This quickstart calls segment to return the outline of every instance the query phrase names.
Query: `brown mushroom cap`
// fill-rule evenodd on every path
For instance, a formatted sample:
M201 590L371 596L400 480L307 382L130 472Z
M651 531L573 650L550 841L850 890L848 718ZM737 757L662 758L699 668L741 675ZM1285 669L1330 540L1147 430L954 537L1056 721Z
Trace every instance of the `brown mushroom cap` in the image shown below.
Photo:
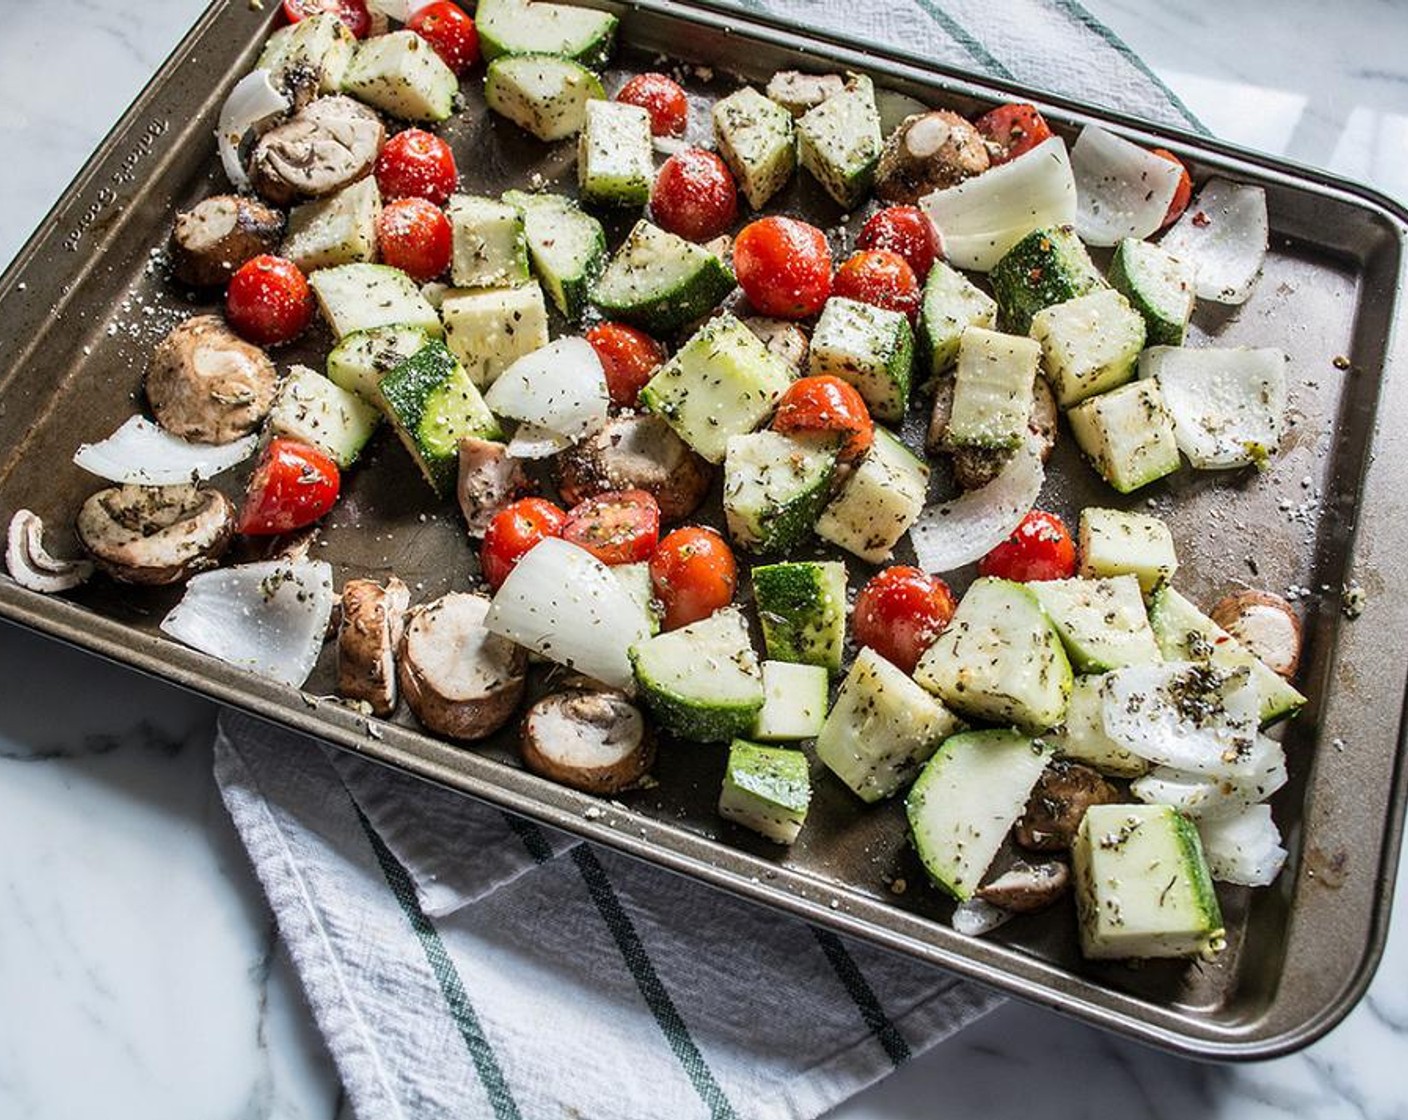
M519 704L525 688L526 654L523 648L483 628L490 603L487 597L465 593L451 593L410 613L399 648L397 680L414 715L427 729L454 739L475 740L488 736L505 724Z
M1302 645L1302 629L1299 617L1288 601L1272 593L1256 590L1246 590L1225 597L1214 606L1210 617L1272 669L1285 678L1293 677L1298 667Z
M252 185L260 195L275 205L288 205L301 198L315 198L330 195L370 173L385 139L385 126L375 111L348 97L337 95L317 99L298 111L288 121L261 135L251 155L249 170Z
M226 194L206 198L189 210L179 212L174 222L169 245L172 273L177 280L194 287L210 287L224 285L239 267L260 254L276 252L281 239L285 221L279 212L250 197Z
M543 776L589 793L614 793L632 785L647 773L654 758L654 741L639 709L619 692L574 689L545 697L532 706L524 719L520 743L524 762L530 770Z
M186 484L153 488L129 484L104 489L87 498L80 510L76 526L79 540L101 570L120 582L142 585L164 585L178 582L198 572L216 566L232 539L235 523L235 507L221 492Z
M266 417L274 401L278 377L274 364L263 351L233 334L217 316L197 316L177 326L156 346L144 384L157 424L178 437L200 443L226 444L255 430Z
M989 168L990 156L981 136L965 118L949 110L936 110L906 118L886 142L877 167L875 192L880 198L891 203L914 204L931 191L952 186Z
M510 457L504 444L475 437L463 437L459 443L457 497L470 537L482 537L496 513L517 498L531 492L532 486L520 460Z
M650 493L657 499L663 521L683 520L697 509L707 495L711 479L710 466L686 445L661 417L648 414L623 414L609 419L596 433L555 458L556 483L564 501L571 506L588 497L610 491L641 489Z
M1029 912L1051 905L1070 888L1070 873L1066 864L1055 859L1034 865L1018 859L1005 871L976 892L976 897L992 905L1013 913Z
M344 698L368 703L375 714L386 717L396 708L397 698L395 652L404 631L404 617L410 602L409 588L400 580L392 576L384 587L374 581L361 579L347 580L341 595L338 630L337 693Z
M1070 849L1086 810L1095 804L1114 804L1120 801L1119 791L1091 767L1059 758L1048 765L1031 793L1024 812L1015 825L1016 842L1027 849L1047 851Z

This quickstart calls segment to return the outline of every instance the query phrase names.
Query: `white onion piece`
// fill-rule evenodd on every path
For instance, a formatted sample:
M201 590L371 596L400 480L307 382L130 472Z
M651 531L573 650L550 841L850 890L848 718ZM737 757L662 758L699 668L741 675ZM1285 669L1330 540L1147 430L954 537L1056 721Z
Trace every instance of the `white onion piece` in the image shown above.
M947 502L925 507L911 530L911 537L920 568L931 573L945 573L980 559L1009 536L1036 503L1044 481L1044 470L1039 457L1029 445L1019 449L990 483Z
M630 647L650 636L650 621L645 610L610 569L585 550L558 538L547 538L524 554L496 593L484 624L487 629L611 687L634 692L634 678L628 654Z
M951 187L937 190L923 197L919 204L939 232L947 260L956 267L984 272L990 271L1007 251L1030 232L1043 227L1071 223L1077 215L1077 196L1073 172L1063 139L1052 137L1014 160L991 169Z
M1108 673L1101 687L1101 715L1106 735L1125 750L1157 764L1216 777L1255 779L1266 761L1258 743L1259 692L1245 667L1229 671L1198 663L1174 661L1161 664L1133 666Z
M547 429L531 424L525 423L519 425L506 448L507 455L512 458L533 459L545 458L571 447L573 441Z
M45 594L59 593L79 586L93 575L94 564L86 559L60 560L52 556L43 545L44 528L41 518L30 510L22 509L15 513L8 527L5 557L7 569L16 583L29 590Z
M606 421L609 399L603 367L593 347L584 338L567 336L518 359L501 372L485 394L485 402L495 414L543 428L574 441L601 426Z
M323 645L335 599L331 566L325 561L274 560L215 570L197 575L188 582L184 596L161 623L161 630L184 644L233 665L284 684L300 687L313 669Z
M1077 195L1076 231L1082 240L1094 246L1115 246L1125 237L1144 239L1160 229L1181 178L1181 167L1141 146L1096 126L1085 126L1071 149L1070 156Z
M373 16L378 15L405 24L423 8L436 0L367 0L367 8Z
M275 87L270 70L261 67L249 73L234 86L221 109L216 132L218 151L226 174L232 185L241 190L249 189L250 181L242 162L239 149L247 133L273 117L283 114L291 108L288 98Z
M86 471L113 482L156 486L189 483L193 480L204 480L226 471L249 457L257 447L258 435L252 434L227 444L213 445L192 443L176 437L144 417L132 416L108 437L96 443L80 445L72 460Z
M893 89L881 87L874 90L874 98L880 122L881 135L886 138L906 119L911 116L930 112L930 107L917 99Z
M1286 353L1276 348L1198 348L1158 346L1146 349L1139 357L1139 377L1156 378L1174 423L1176 442L1195 469L1227 469L1262 463L1279 449L1288 405Z
M1232 814L1198 819L1196 823L1211 875L1215 880L1254 887L1270 885L1280 872L1288 853L1281 843L1281 836L1273 820L1270 807L1259 803Z
M1192 265L1196 278L1197 297L1224 304L1241 304L1247 299L1262 267L1269 242L1269 224L1264 189L1215 178L1206 183L1177 222L1168 231L1159 243L1166 251Z
M652 141L652 146L655 151L667 157L675 155L683 151L701 146L684 137L664 136L653 136Z
M951 923L955 931L965 936L974 937L981 936L1001 926L1015 916L1012 911L1005 910L975 897L958 903L954 910Z
M1258 738L1256 776L1249 778L1219 778L1160 765L1131 783L1131 791L1141 802L1169 805L1192 817L1227 815L1263 801L1285 785L1288 778L1283 750L1279 744L1264 736Z

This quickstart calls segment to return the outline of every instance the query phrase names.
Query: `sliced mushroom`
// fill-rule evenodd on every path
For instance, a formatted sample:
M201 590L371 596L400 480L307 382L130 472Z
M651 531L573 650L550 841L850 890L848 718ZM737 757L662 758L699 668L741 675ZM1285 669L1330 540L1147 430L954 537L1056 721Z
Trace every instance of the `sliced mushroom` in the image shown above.
M990 904L1013 913L1030 912L1051 905L1070 888L1070 873L1066 864L1055 860L1034 864L1021 860L1015 860L1011 867L976 892L977 897Z
M217 316L197 316L177 326L156 346L144 386L157 423L175 436L198 443L226 444L257 429L272 408L278 380L276 367L263 351L235 336Z
M385 140L385 127L376 112L348 97L338 95L317 99L298 111L291 119L261 135L251 155L249 169L251 182L260 195L275 205L286 206L301 198L314 198L329 195L369 174Z
M76 526L80 541L101 570L120 582L142 585L165 585L179 582L196 573L217 566L235 532L235 508L221 492L187 484L151 488L130 484L104 489L90 496L80 509Z
M793 71L779 71L774 74L767 84L766 96L789 111L795 117L799 117L832 96L843 91L845 87L845 78L835 74L816 75Z
M1210 614L1212 619L1276 672L1286 678L1293 677L1298 666L1302 647L1302 629L1300 619L1288 601L1274 594L1256 590L1246 590L1226 597L1217 603Z
M576 689L544 697L530 708L522 724L521 749L524 762L533 772L585 792L602 794L617 792L635 783L649 770L654 758L654 742L642 714L626 697L617 692Z
M742 320L743 324L762 341L770 352L781 358L799 372L805 370L809 352L809 337L797 323L791 321L757 316L750 316Z
M610 419L595 434L558 456L555 463L556 483L564 501L572 505L588 497L608 491L644 489L656 498L664 521L686 518L701 504L709 489L711 474L708 464L691 450L660 417L647 414L623 414Z
M410 613L398 652L398 680L405 699L418 720L430 731L455 739L478 740L492 734L509 720L521 699L525 688L526 654L523 648L486 630L482 625L491 603L486 597L467 593L451 593Z
M946 376L937 380L926 445L933 453L951 453L955 480L963 490L978 489L992 481L1007 463L1013 454L1012 450L989 450L969 447L954 449L947 445L946 436L952 405L954 386L953 377ZM1055 445L1059 429L1058 420L1059 414L1053 393L1044 378L1038 377L1034 385L1033 410L1027 426L1044 462L1048 459Z
M886 142L877 167L875 191L879 197L890 203L916 204L920 198L934 190L949 187L986 170L990 163L989 153L980 135L969 121L949 110L936 110L906 118Z
M530 492L532 484L522 466L521 460L508 456L506 445L499 442L466 436L459 443L459 470L457 496L470 536L480 539L497 512L514 500Z
M397 701L395 652L404 632L404 618L410 603L409 588L400 580L392 576L384 587L373 580L353 579L345 582L340 601L337 654L337 694L347 699L367 702L375 714L384 717L394 711Z
M80 585L93 575L94 566L89 560L58 560L43 547L43 520L31 510L21 509L15 513L8 527L6 555L6 564L12 578L21 586L29 590L45 594L60 593Z
M226 194L204 199L191 209L177 213L170 239L171 272L180 282L196 287L212 287L225 284L236 270L255 256L276 251L281 240L284 222L281 213L252 198Z
M1086 811L1091 805L1119 803L1119 791L1091 767L1058 758L1048 766L1039 779L1015 828L1015 839L1024 848L1043 851L1070 849Z

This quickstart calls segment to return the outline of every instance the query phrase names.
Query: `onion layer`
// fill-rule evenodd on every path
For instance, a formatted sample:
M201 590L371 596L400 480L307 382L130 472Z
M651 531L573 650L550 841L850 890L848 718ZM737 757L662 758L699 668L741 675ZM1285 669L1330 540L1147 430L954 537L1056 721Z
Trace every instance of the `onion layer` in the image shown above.
M1280 872L1288 853L1281 843L1281 838L1268 805L1253 805L1237 813L1200 819L1196 822L1211 875L1215 880L1254 887L1270 885Z
M1114 246L1127 236L1143 240L1160 229L1181 178L1181 167L1132 142L1093 125L1083 128L1070 153L1077 197L1076 231L1082 240L1094 246Z
M182 440L142 416L132 416L109 437L96 443L81 445L72 460L86 471L113 482L153 486L176 485L210 478L235 466L253 454L258 442L258 434L251 434L227 444L215 445L199 444Z
M275 87L270 70L262 68L250 72L233 87L220 112L216 134L219 155L228 179L239 190L249 190L250 181L240 155L240 147L249 131L292 108L289 99Z
M1010 536L1037 501L1044 481L1044 471L1039 455L1029 446L1023 446L991 482L976 490L969 491L948 502L926 507L911 530L911 538L920 567L931 573L943 573L977 561Z
M1161 239L1162 248L1194 267L1198 298L1225 304L1241 304L1248 298L1263 265L1269 241L1269 225L1264 189L1214 178L1207 182L1175 225Z
M522 357L504 369L485 394L485 402L495 414L545 429L575 442L606 421L609 399L603 367L592 346L583 338L568 336Z

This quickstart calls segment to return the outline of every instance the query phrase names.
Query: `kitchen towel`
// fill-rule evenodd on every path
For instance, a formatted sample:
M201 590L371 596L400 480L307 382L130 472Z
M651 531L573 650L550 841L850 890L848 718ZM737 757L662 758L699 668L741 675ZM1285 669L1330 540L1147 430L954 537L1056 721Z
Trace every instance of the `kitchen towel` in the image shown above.
M216 779L264 889L359 1119L438 1117L557 1118L671 1117L808 1118L824 1112L997 1005L999 996L949 975L767 910L379 767L245 715L223 714L215 751ZM905 0L901 2L749 0L738 7L1037 87L1196 130L1201 125L1119 38L1073 0Z

